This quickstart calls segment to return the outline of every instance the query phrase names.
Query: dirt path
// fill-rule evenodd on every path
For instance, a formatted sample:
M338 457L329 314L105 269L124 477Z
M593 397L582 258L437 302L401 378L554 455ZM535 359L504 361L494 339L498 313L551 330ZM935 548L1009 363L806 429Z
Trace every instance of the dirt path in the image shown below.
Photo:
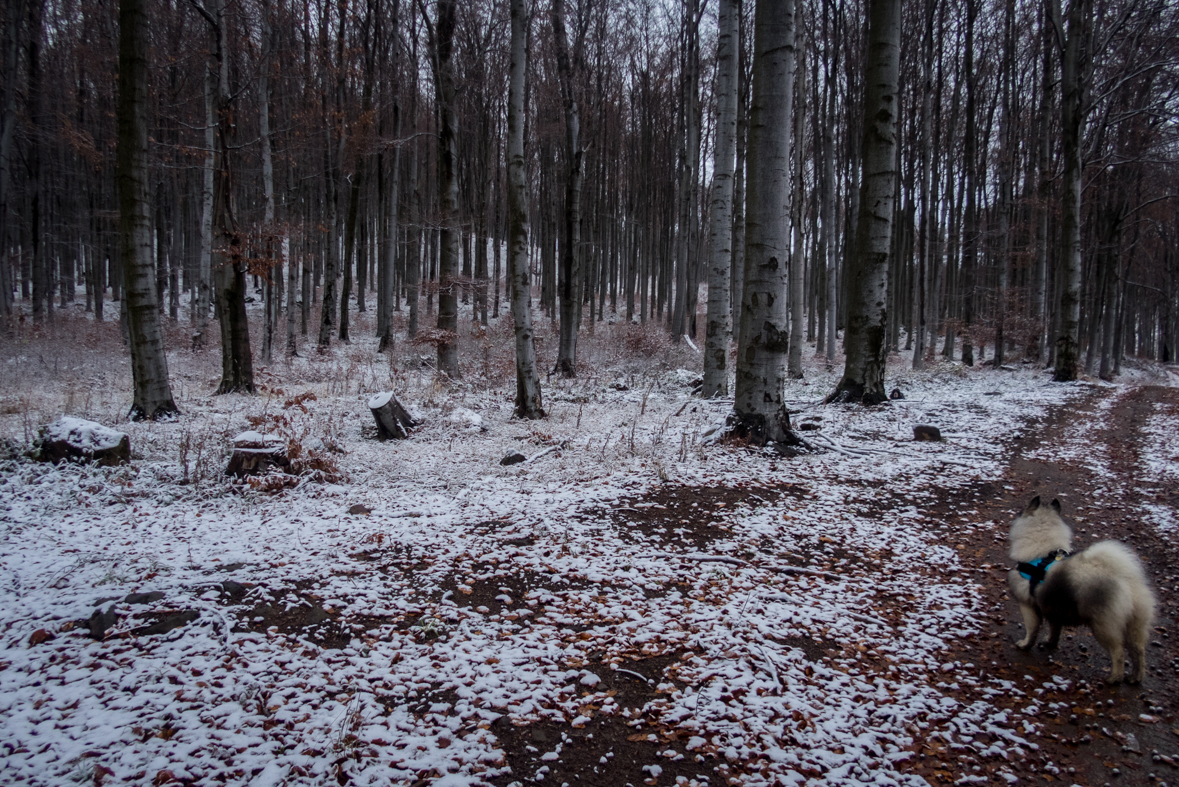
M1170 489L1143 478L1139 454L1145 425L1157 406L1174 413L1179 406L1179 390L1148 386L1121 390L1099 389L1080 403L1055 408L1013 440L1011 457L1002 483L987 483L943 501L927 514L961 522L998 522L990 533L976 529L964 553L968 565L985 577L984 596L992 626L950 657L969 664L988 665L993 676L1010 682L1009 696L989 700L1012 709L1012 727L1025 732L1018 720L1025 718L1039 728L1027 738L1039 746L1022 761L997 764L945 749L935 740L924 741L915 770L934 784L955 782L969 772L996 784L1005 783L997 771L1004 767L1026 784L1058 781L1086 786L1179 784L1179 636L1175 636L1179 542L1174 534L1161 534L1145 516L1144 507L1153 504L1179 511L1179 489ZM1148 655L1148 676L1143 686L1107 686L1108 657L1087 629L1067 632L1055 655L1039 650L1023 655L1012 645L1023 633L1017 606L1006 594L1006 528L1013 515L1037 494L1062 499L1065 517L1075 531L1074 550L1108 537L1130 543L1145 563L1160 604ZM963 702L980 699L963 691Z

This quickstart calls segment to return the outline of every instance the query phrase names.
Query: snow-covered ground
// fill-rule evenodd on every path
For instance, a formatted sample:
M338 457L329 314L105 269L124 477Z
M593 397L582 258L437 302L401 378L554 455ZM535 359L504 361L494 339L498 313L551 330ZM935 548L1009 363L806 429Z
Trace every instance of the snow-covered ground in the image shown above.
M504 726L549 720L572 732L617 717L657 744L646 769L653 783L737 781L748 784L925 784L902 770L918 732L961 747L988 731L990 753L1018 755L1034 725L982 700L965 706L948 689L971 684L984 696L1005 688L980 665L947 660L947 649L982 626L977 584L995 578L959 561L965 532L922 513L949 502L968 513L974 484L999 478L1008 441L1048 407L1082 398L1091 384L1056 385L1035 365L999 372L947 365L889 376L907 397L885 408L823 405L837 377L816 361L786 395L827 451L788 460L714 439L731 402L704 402L691 396L688 350L668 349L658 364L613 365L603 349L591 375L545 386L546 420L526 423L511 418L512 387L501 380L444 388L425 370L389 364L354 345L326 357L274 364L259 375L268 388L258 396L211 397L209 359L176 354L170 359L183 417L172 423L116 424L131 435L134 463L124 467L49 466L11 458L0 465L0 783L42 785L76 782L277 785L412 783L424 778L442 786L539 779L562 759L563 738L536 743L529 772L508 771ZM62 412L115 424L122 407L116 372L97 385L89 371L48 392L12 383L0 428L20 444ZM227 480L222 474L231 437L248 429L281 435L321 458L317 473L281 490ZM366 403L371 394L391 388L424 423L407 441L377 443ZM1152 452L1170 473L1177 414L1159 412ZM163 634L146 634L142 627L188 609L200 616ZM112 608L117 617L101 642L87 636L86 620ZM939 425L946 442L912 443L915 424ZM504 468L498 460L515 450L531 460ZM628 680L644 692L642 704L627 705Z

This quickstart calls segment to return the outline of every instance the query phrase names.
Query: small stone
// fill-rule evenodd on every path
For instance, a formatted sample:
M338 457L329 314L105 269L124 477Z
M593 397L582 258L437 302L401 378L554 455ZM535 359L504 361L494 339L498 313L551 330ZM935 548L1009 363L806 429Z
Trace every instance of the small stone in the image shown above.
M526 458L523 454L516 452L512 452L505 456L500 462L501 466L509 466L524 462Z
M123 599L124 603L135 605L142 605L151 604L164 599L166 594L163 592L155 591L157 592L139 593L133 593L128 595Z
M180 627L198 618L200 613L196 610L184 610L179 612L165 616L155 623L131 631L136 636L163 634Z
M221 583L220 588L221 592L234 598L239 597L244 594L247 588L241 583L231 580L227 580Z

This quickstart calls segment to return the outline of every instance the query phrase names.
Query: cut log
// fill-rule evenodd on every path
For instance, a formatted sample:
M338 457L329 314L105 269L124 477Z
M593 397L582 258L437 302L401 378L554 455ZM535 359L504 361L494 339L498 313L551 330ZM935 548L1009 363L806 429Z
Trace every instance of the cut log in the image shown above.
M376 394L370 398L368 405L378 426L378 439L382 440L395 439L403 439L407 437L411 428L417 425L416 421L412 418L400 403L392 391Z
M64 460L94 462L102 466L111 466L130 462L129 436L124 433L115 431L95 422L83 419L64 416L57 421L41 428L36 453L38 460L49 462L60 462Z
M226 474L241 478L247 476L264 474L275 468L287 473L291 473L291 464L286 452L286 447L281 438L252 431L240 433L234 440L234 450L226 470Z

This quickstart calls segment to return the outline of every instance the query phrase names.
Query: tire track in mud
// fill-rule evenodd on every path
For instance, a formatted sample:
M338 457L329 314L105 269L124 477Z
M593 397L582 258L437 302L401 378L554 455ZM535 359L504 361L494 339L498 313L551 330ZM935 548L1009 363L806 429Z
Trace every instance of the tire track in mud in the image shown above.
M1010 443L1011 455L1000 482L984 482L952 492L925 515L958 526L992 521L991 529L964 527L966 548L960 552L965 567L984 579L980 604L989 622L988 627L948 656L952 660L984 666L994 678L1008 682L1006 694L987 698L974 688L956 692L963 704L981 699L1011 710L1010 725L1039 748L1022 760L1000 764L1026 784L1057 780L1086 787L1117 784L1139 785L1179 783L1179 630L1175 625L1179 577L1179 546L1174 535L1160 533L1150 524L1143 505L1166 506L1179 515L1179 492L1142 475L1143 428L1159 405L1171 412L1179 405L1179 389L1155 386L1097 390L1080 401L1057 406L1027 424ZM1129 543L1142 558L1159 603L1147 657L1148 677L1142 686L1107 686L1108 656L1086 629L1067 629L1058 651L1021 653L1013 645L1024 634L1017 605L1006 593L1008 522L1035 495L1061 498L1066 520L1074 530L1074 551L1106 538ZM919 747L919 759L913 770L934 784L954 782L968 771L966 758L929 739ZM992 784L1006 784L992 762L985 769ZM1025 721L1037 731L1026 733Z

